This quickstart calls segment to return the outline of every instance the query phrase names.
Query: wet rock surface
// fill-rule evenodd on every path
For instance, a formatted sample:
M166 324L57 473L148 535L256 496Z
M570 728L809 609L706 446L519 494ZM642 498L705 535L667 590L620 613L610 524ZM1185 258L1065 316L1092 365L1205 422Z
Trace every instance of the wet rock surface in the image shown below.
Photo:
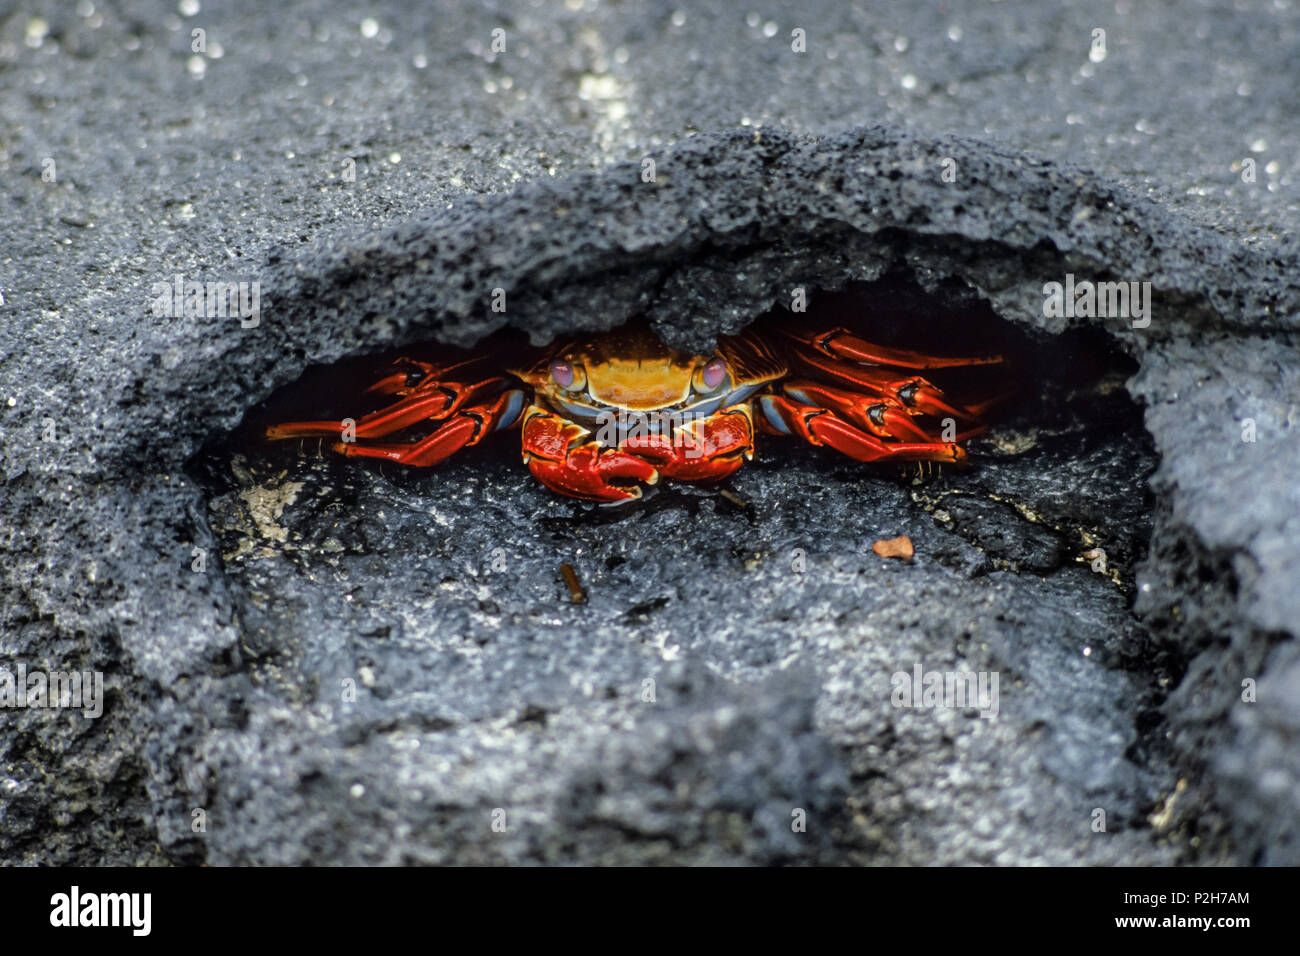
M360 16L321 3L272 30L202 13L223 54L190 59L187 17L133 13L0 21L4 114L3 331L4 660L105 672L104 716L6 709L0 739L0 855L13 862L323 862L1293 863L1300 859L1300 680L1294 629L1300 561L1296 354L1295 130L1286 125L1295 13L1268 7L1249 31L1230 11L1195 11L1221 70L1195 85L1208 55L1152 11L1022 8L958 16L921 4L863 14L830 4L810 17L814 56L789 53L789 23L719 10L555 11L508 18L513 55L489 55L498 13L453 7ZM1022 401L972 448L976 468L910 479L784 442L770 442L720 493L679 486L613 515L558 498L530 480L508 438L425 473L353 465L299 446L265 448L240 429L250 411L311 368L428 339L468 346L507 325L538 341L646 315L669 342L696 348L786 302L791 287L869 295L882 320L923 332L946 315L953 340L1014 333L1036 356ZM1152 282L1152 325L1045 317L1042 286L1066 276ZM261 320L154 317L152 287L173 277L261 282ZM895 675L915 668L999 675L998 712L894 706ZM910 537L910 563L872 554L875 540ZM1104 10L1112 54L1089 59L1090 33ZM574 567L588 599L575 605L558 573ZM1261 174L1248 185L1232 165L1251 155ZM494 288L507 293L505 314L487 308Z

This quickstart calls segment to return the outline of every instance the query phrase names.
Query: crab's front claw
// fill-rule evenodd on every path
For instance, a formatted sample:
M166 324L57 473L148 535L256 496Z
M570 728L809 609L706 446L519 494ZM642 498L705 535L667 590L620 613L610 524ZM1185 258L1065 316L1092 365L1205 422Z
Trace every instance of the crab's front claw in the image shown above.
M601 503L615 503L633 500L641 496L640 484L656 484L660 473L651 463L636 455L616 448L606 448L588 440L589 434L585 429L535 405L528 410L523 429L523 457L533 475L548 488L568 496Z
M736 406L704 418L686 422L672 429L671 434L657 433L629 436L622 444L622 448L654 463L663 476L688 481L709 481L722 479L734 472L753 454L753 426L747 406Z
M573 450L560 461L533 456L525 456L529 469L540 482L556 492L585 500L608 504L639 499L642 493L640 483L655 485L658 479L658 470L648 462L634 455L615 449L601 448L595 445L583 445Z

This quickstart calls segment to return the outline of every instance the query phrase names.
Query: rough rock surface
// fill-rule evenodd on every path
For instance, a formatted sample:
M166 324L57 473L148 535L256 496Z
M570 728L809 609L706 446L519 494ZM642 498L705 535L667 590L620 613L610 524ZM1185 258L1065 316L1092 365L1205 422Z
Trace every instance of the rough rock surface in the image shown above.
M389 7L322 3L269 13L257 5L158 15L151 4L10 13L0 22L0 427L3 662L103 670L110 693L101 719L37 709L0 711L0 859L12 862L1130 862L1300 862L1300 476L1295 77L1300 19L1292 5L1074 5L803 5L797 15L684 4ZM638 508L612 515L557 498L531 481L508 447L482 448L428 474L397 474L249 442L245 414L311 368L429 338L466 346L509 324L536 340L646 314L669 341L694 346L784 305L793 286L855 295L916 333L942 320L954 335L1007 337L1032 356L1026 401L974 449L979 467L913 482L776 442L729 484L741 506L709 489L667 489ZM1044 317L1042 286L1065 277L1151 282L1152 324ZM893 707L890 677L914 667L999 674L999 714ZM261 321L153 315L153 286L184 279L260 282ZM871 543L905 533L916 545L912 563L877 558ZM589 601L568 604L559 564L577 568ZM1081 354L1096 357L1096 375L1074 376Z

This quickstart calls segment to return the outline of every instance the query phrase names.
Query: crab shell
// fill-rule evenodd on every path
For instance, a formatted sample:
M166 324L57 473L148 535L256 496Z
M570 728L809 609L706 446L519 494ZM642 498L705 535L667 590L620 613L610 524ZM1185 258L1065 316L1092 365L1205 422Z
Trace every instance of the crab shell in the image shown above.
M532 387L534 399L523 420L523 458L536 477L549 486L569 495L607 502L640 498L642 485L654 485L661 475L691 481L722 479L753 455L754 425L750 401L756 393L787 374L787 366L756 337L726 337L711 356L687 353L667 347L645 325L634 325L556 347L530 368L515 371L516 377Z
M788 374L786 364L755 336L722 337L713 355L692 354L669 348L645 326L631 326L600 334L575 343L565 343L549 351L530 368L513 371L517 378L532 387L535 397L578 424L593 424L610 412L674 412L685 418L705 418L719 411L747 402L758 390Z

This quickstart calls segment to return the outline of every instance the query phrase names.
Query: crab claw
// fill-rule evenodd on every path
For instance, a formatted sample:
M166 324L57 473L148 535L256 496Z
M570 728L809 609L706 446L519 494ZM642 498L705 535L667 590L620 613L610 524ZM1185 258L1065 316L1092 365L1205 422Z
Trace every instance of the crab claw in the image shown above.
M688 481L713 481L726 477L738 469L753 452L753 427L748 407L735 407L674 428L671 436L662 433L630 436L621 444L622 448L652 462L663 476Z
M581 446L568 453L561 462L532 455L525 456L529 469L537 479L552 490L574 497L602 503L616 503L639 499L642 493L640 483L652 485L658 481L658 470L648 462L634 455L615 449L606 449L591 444Z
M587 440L589 433L579 426L535 405L529 409L524 423L523 457L533 475L546 486L562 494L602 503L618 503L637 499L642 495L641 483L652 485L658 481L659 471L645 459L616 448L606 448Z

